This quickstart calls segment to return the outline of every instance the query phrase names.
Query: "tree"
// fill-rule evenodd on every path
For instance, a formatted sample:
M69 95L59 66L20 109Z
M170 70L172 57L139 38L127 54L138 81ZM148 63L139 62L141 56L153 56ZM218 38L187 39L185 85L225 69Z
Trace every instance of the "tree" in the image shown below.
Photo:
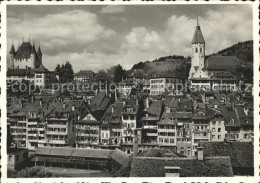
M66 62L64 66L64 64L61 65L63 66L61 66L58 64L55 70L55 72L59 77L59 79L61 83L70 82L73 80L73 76L74 72L72 66L69 62Z
M16 171L13 175L13 178L43 178L54 177L53 173L49 171L48 171L43 167L30 167L28 168L27 166L27 168L20 170Z
M111 79L109 75L103 70L101 70L96 74L95 79L96 82L101 82L110 81Z
M126 78L126 72L122 67L121 65L118 65L115 70L115 72L113 82L117 83L121 81Z

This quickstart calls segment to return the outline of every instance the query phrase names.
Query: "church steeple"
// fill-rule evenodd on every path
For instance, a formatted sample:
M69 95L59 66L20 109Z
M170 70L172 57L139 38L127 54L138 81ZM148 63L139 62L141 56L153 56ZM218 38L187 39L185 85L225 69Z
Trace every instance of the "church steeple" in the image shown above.
M15 54L15 49L13 43L12 44L9 54Z
M192 44L200 43L205 44L205 40L204 39L200 28L198 16L197 17L197 24L194 35L192 40Z

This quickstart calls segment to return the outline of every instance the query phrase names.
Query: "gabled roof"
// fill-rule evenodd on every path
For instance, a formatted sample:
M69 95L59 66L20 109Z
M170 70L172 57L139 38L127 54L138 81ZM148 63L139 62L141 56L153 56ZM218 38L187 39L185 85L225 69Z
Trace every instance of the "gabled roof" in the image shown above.
M199 25L197 25L195 31L192 41L192 44L198 43L202 43L205 44L205 40L204 39Z
M122 151L118 149L115 149L111 156L112 160L116 161L118 163L122 166L124 167L127 166L130 162L130 160L126 153L125 153Z
M233 56L210 56L206 59L205 64L205 68L208 70L234 70L239 64L239 62L237 58Z
M162 113L163 102L161 101L152 101L151 104L147 110L147 112L157 117L160 117Z
M111 158L111 154L115 151L111 150L101 149L89 149L83 148L85 149L77 148L71 148L67 147L63 148L59 147L58 148L54 147L39 147L41 148L37 148L35 152L36 155L40 155L59 156L66 156L83 157L94 158L105 159L109 159Z
M82 76L93 77L94 76L94 72L90 70L81 70L77 73L73 75L78 76Z

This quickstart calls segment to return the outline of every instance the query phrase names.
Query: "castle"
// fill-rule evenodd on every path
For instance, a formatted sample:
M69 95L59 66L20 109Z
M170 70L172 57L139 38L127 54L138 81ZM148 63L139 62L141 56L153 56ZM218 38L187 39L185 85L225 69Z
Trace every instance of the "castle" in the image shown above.
M9 53L9 57L11 62L9 68L10 69L23 69L30 68L34 69L35 68L39 68L42 63L42 54L40 46L39 45L38 49L36 53L35 45L30 43L30 41L28 42L22 42L22 43L18 48L16 51L15 48L13 44L12 45Z
M27 81L37 86L45 86L45 85L50 83L55 80L55 74L44 67L42 61L42 54L40 46L39 45L38 49L36 53L35 45L30 43L30 41L28 42L24 42L24 40L20 46L19 46L17 50L16 51L13 43L9 52L9 57L10 61L9 66L7 72L7 83L8 85L14 83L20 83L24 81Z

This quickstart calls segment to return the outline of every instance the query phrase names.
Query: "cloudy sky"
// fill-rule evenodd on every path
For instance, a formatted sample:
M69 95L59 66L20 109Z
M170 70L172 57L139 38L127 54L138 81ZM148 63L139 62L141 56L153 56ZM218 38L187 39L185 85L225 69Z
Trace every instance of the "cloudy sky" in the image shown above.
M8 5L7 10L7 23L8 51L13 41L16 49L24 36L24 41L28 41L29 34L36 45L40 42L43 54L43 63L48 69L53 70L57 64L61 64L68 60L73 66L75 72L85 69L91 69L95 71L102 69L107 69L116 64L121 64L125 69L129 69L136 63L169 55L180 55L189 56L191 52L190 45L196 25L196 18L198 13L199 20L206 44L206 54L212 53L232 45L241 41L252 40L252 9L251 5L151 5L134 5L120 6L116 5L106 6L96 5L74 6L62 6L58 5L54 6L24 5L20 6Z

